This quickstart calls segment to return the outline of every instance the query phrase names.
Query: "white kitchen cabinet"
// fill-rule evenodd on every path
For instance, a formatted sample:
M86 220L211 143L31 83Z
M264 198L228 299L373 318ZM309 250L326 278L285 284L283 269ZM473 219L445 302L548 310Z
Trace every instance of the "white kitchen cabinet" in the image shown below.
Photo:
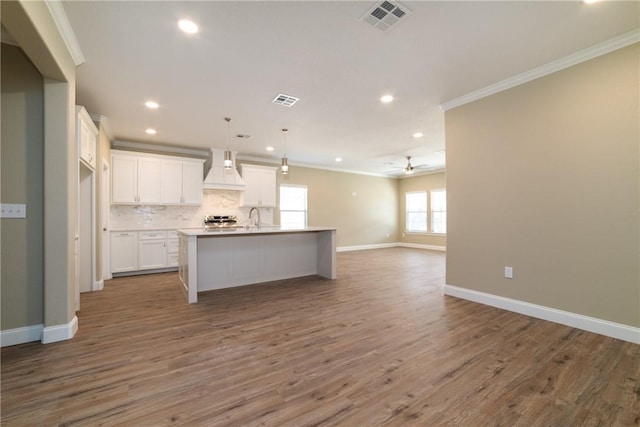
M76 135L78 146L80 160L93 170L95 170L98 135L98 130L85 108L81 106L76 106Z
M150 158L126 154L112 154L112 204L160 204L160 190L161 186L160 181L160 160L155 158Z
M276 172L277 168L265 166L252 165L242 164L242 178L245 184L245 190L242 196L242 206L251 207L276 207Z
M125 272L138 270L138 241L137 232L112 232L110 241L111 257L111 272L114 273Z
M199 160L189 160L161 159L161 204L198 205L202 204L203 161Z
M160 167L161 165L159 160L154 158L139 157L137 162L138 166L138 180L137 184L138 192L138 203L152 204L160 202L160 194L161 186L160 181L161 171Z
M166 232L162 231L146 231L138 233L138 269L141 270L161 268L166 267Z
M176 231L167 231L167 241L166 249L167 255L166 263L167 267L177 267L179 264L179 241L178 236Z
M142 273L146 270L157 270L166 271L175 270L178 265L179 252L177 231L173 230L146 230L142 231L112 231L111 236L111 273L125 273L138 272Z
M177 205L189 205L196 206L202 204L203 160L123 151L112 150L112 204Z

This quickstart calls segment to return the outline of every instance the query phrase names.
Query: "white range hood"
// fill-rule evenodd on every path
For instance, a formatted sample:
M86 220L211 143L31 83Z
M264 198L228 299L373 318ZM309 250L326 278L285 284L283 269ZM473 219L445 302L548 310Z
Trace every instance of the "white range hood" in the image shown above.
M224 150L221 149L211 148L211 154L204 164L204 176L203 189L230 190L242 191L246 188L244 182L236 168L236 152L232 152L233 168L226 170L224 168Z

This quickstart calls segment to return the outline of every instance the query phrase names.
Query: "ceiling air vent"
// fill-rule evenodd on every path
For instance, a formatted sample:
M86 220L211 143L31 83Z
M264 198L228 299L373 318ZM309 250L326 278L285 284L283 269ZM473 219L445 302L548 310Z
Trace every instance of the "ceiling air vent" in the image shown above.
M293 106L299 99L299 98L283 94L279 94L273 99L273 103L289 107Z
M397 24L401 19L412 12L404 6L399 4L400 3L390 0L385 0L372 8L364 15L362 19L382 31L386 31Z

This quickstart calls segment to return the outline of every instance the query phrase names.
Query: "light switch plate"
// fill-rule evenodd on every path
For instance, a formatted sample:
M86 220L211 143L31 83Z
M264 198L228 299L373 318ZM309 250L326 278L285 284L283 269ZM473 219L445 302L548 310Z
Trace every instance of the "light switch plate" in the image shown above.
M26 218L26 204L0 204L0 218Z
M505 266L504 270L504 274L505 278L512 279L513 277L513 268L509 266Z

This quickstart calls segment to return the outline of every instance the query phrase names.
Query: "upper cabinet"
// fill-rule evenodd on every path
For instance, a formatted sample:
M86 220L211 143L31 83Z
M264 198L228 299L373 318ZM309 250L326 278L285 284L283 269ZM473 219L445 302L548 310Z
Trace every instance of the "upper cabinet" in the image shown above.
M242 178L245 184L245 190L242 196L242 206L251 207L276 207L276 172L277 168L272 167L244 164L242 166Z
M161 162L161 204L200 205L202 200L203 160L171 159L163 159Z
M98 130L85 108L81 106L76 106L76 135L78 146L79 158L82 161L93 170L95 170L96 164L96 156L98 136Z
M191 159L170 156L152 155L132 152L112 150L112 204L179 205L200 205L202 200L202 186L203 160Z

